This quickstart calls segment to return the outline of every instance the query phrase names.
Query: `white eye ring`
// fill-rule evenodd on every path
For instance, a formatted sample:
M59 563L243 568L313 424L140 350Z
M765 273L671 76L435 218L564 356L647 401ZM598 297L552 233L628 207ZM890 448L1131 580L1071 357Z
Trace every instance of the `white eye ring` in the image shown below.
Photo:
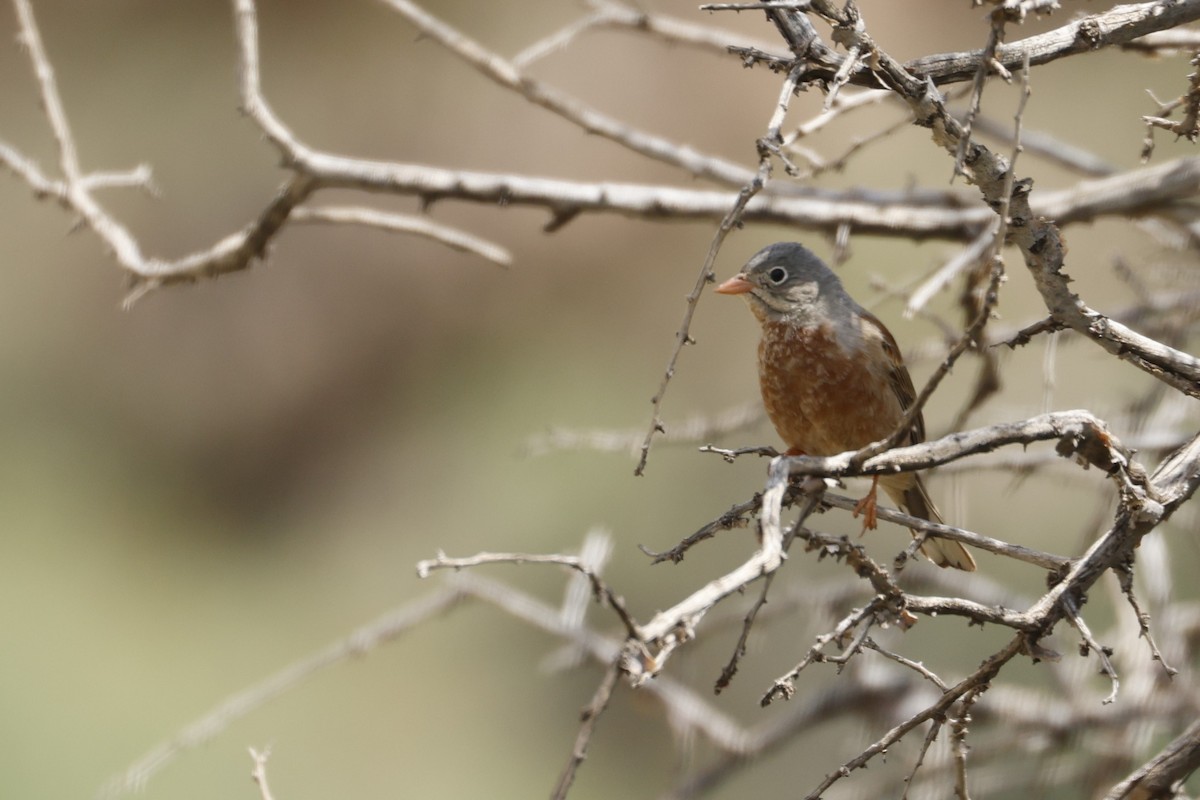
M788 273L786 269L780 266L776 266L769 270L767 274L768 279L774 284L777 285L781 284L786 281L788 277Z

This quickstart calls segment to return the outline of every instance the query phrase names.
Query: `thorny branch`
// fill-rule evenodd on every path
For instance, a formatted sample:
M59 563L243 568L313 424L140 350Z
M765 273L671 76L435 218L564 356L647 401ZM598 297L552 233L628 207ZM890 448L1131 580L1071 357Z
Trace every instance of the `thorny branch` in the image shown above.
M743 187L734 203L719 225L693 287L686 299L686 309L670 356L658 390L651 400L653 408L651 423L642 442L635 475L642 475L645 469L651 445L656 433L666 433L660 414L666 390L675 372L677 361L684 347L693 341L690 334L691 323L704 288L714 280L713 267L721 246L731 230L741 223L743 213L749 202L766 187L772 171L772 159L778 157L794 171L779 149L782 139L781 131L791 98L795 92L804 70L798 65L784 81L777 104L768 123L765 136L758 141L759 159L758 171Z
M170 260L145 255L133 234L97 201L94 189L147 184L150 172L144 166L127 173L86 173L82 168L47 54L27 0L14 1L59 152L63 179L53 179L13 145L0 140L0 163L30 187L38 198L53 198L80 217L103 242L134 285L130 300L156 287L239 271L263 256L310 196L330 188L415 196L427 206L441 199L545 208L554 228L582 213L613 213L650 219L723 219L735 201L736 193L671 186L585 182L557 178L448 169L430 165L372 161L318 151L303 143L272 110L261 92L256 11L252 0L235 1L241 72L241 106L280 153L291 176L253 221L206 249ZM860 235L905 235L970 241L987 225L990 212L957 195L942 193L820 190L777 182L747 203L740 216L744 222L782 222L802 229L834 232L847 225ZM601 133L647 157L665 159L695 174L707 175L727 185L743 185L751 171L641 133L596 112L552 88L527 79L517 66L453 31L414 4L398 0L394 7L499 83L588 130ZM1169 210L1177 200L1197 191L1199 167L1188 159L1163 169L1116 176L1108 182L1048 194L1032 210L1064 222ZM1145 4L1095 15L1056 32L1049 43L1034 36L1000 61L1013 68L1029 56L1035 66L1050 53L1057 57L1077 51L1062 45L1068 38L1084 36L1090 49L1133 41L1141 35L1180 24L1200 13L1200 0L1172 4L1161 15L1148 15ZM697 44L711 41L712 31L642 13L605 1L605 23ZM968 53L936 57L945 67L912 67L917 76L968 68L973 75L979 61ZM806 70L806 80L823 80L821 63L836 63L830 80L843 62L816 51ZM426 235L410 216L398 215L386 229ZM472 251L503 252L497 245L467 246L464 232L447 231L438 240L456 239ZM863 82L865 68L860 65L850 82Z
M458 570L483 564L502 563L520 564L531 563L555 564L577 571L588 579L597 598L602 600L611 607L624 624L628 633L633 636L637 635L637 627L625 607L623 599L615 594L612 590L600 577L598 573L587 564L583 558L556 554L545 555L541 554L482 553L469 558L450 558L440 553L433 559L425 560L418 563L416 569L418 577L425 578L435 570L446 569Z
M980 144L972 142L963 159L963 174L980 189L986 203L995 210L1008 203L1009 243L1018 246L1052 316L1110 352L1192 397L1200 397L1200 359L1140 334L1088 307L1080 298L1068 289L1069 276L1064 272L1065 248L1059 225L1036 213L1030 202L1032 180L1015 181L1011 196L1003 193L1011 174L1011 161ZM966 133L962 124L948 111L939 93L926 81L922 81L877 48L868 35L856 27L857 17L820 3L836 28L874 53L875 77L912 107L918 125L931 129L935 142L954 155ZM800 59L824 58L838 62L838 57L818 39L815 29L802 13L773 10L767 13ZM1195 3L1195 12L1200 15L1200 2ZM1143 13L1149 17L1151 8L1144 8Z

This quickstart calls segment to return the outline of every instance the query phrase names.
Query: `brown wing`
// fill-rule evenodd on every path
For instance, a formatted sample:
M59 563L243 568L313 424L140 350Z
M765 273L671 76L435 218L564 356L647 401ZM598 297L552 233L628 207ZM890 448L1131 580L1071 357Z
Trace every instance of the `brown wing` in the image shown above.
M891 362L888 377L891 388L898 399L901 409L907 412L916 400L916 391L910 375L903 361L900 350L894 338L883 324L874 316L864 310L863 315L868 323L877 329L881 346ZM921 443L925 438L925 428L922 414L918 414L911 425L909 444Z

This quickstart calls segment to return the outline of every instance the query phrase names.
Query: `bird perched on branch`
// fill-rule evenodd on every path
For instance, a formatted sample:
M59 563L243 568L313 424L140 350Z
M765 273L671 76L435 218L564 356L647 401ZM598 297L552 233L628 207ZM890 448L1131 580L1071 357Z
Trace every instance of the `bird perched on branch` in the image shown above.
M895 340L884 324L850 297L837 276L813 253L798 243L775 243L756 253L736 276L716 287L718 293L743 296L763 328L758 353L760 388L766 412L791 455L827 456L858 449L892 435L915 400L915 389ZM935 522L943 521L916 472L874 476L869 494L859 503L855 513L865 512L866 527L875 528L875 493L879 484L899 507L911 515ZM927 537L920 549L937 565L971 571L977 567L969 552L958 541ZM924 440L924 420L918 413L901 444L914 444Z

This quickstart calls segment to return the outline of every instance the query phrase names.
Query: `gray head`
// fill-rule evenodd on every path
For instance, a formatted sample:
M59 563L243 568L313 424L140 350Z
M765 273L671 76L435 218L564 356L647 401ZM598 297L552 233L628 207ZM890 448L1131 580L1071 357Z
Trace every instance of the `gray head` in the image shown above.
M843 306L850 300L837 276L812 252L798 243L780 242L762 249L749 260L738 275L717 287L715 291L726 294L741 294L745 296L756 316L763 320L776 320L786 318L799 323L808 323L827 316L832 307Z

